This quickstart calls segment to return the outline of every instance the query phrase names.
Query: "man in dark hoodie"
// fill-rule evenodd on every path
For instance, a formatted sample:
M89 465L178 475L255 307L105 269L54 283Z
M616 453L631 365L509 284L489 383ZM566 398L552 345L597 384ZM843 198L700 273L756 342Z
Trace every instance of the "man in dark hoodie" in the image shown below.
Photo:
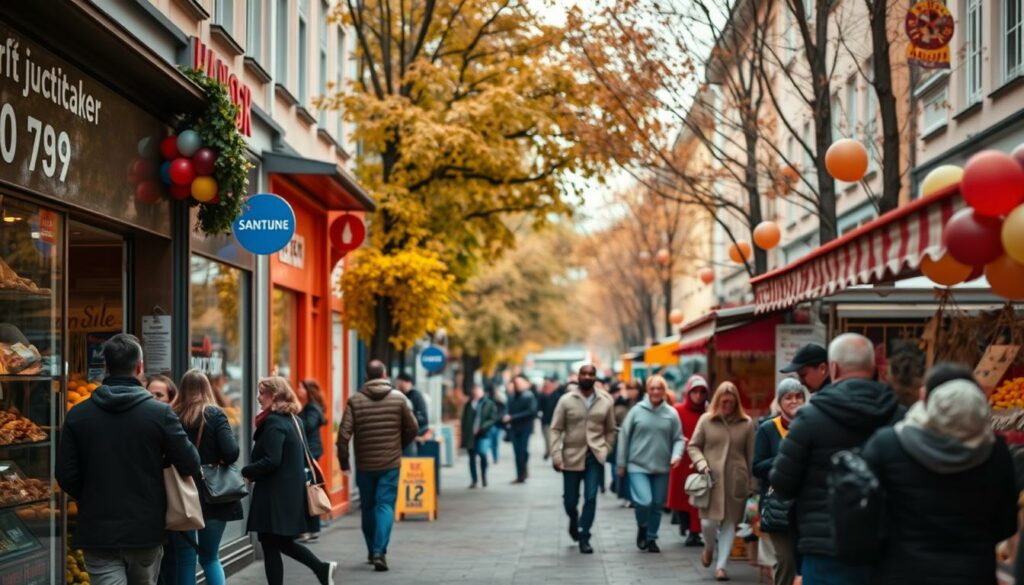
M417 436L422 436L429 432L429 416L426 402L421 392L415 388L413 376L406 372L402 372L397 377L397 389L401 392L408 398L418 425L418 431ZM414 440L404 447L403 451L403 455L409 457L415 457L418 453L418 443Z
M87 570L94 585L128 583L144 585L156 583L163 549L166 504L163 471L166 460L184 477L200 474L200 459L197 451L188 438L178 418L168 405L155 400L138 379L144 372L142 349L138 339L129 334L118 334L104 344L103 351L108 376L88 401L78 404L68 413L61 435L55 474L60 487L78 502L79 514L73 544L83 550Z
M366 371L368 381L359 392L350 397L341 422L336 445L340 466L347 473L351 468L349 453L349 441L354 438L356 465L356 483L359 488L362 530L368 551L368 559L378 571L387 571L386 555L393 523L403 448L414 440L418 431L418 424L406 398L400 391L393 389L387 377L385 365L376 359L368 364Z
M800 409L790 427L787 437L782 442L770 475L771 484L781 498L796 500L794 506L799 536L796 549L802 554L802 573L804 585L868 585L868 571L865 567L851 566L837 560L828 505L827 475L831 467L831 458L836 452L862 446L877 429L895 424L903 413L891 389L875 380L875 357L873 344L863 335L848 333L836 337L828 348L830 378L834 382L814 395L808 405Z

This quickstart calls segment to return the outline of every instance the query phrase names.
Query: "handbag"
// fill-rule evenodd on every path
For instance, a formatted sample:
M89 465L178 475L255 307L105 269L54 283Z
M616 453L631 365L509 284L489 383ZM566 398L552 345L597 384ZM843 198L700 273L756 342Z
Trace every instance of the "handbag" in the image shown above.
M714 482L709 472L691 474L685 479L684 490L689 497L690 504L699 509L707 509L710 504L712 490Z
M295 424L304 449L305 455L310 471L313 476L313 480L306 480L307 510L309 516L319 516L323 514L329 513L332 509L331 503L324 487L323 473L319 465L312 457L307 444L302 430L296 417L292 414L292 419Z
M791 520L790 516L792 507L792 500L785 500L779 497L774 488L770 488L761 502L761 513L760 530L765 533L781 533L788 532L791 524Z
M249 491L244 479L236 465L207 464L201 466L200 474L203 490L203 500L209 504L222 504L236 502L248 495ZM202 442L205 425L205 412L201 416L201 424L197 438L196 448L198 450Z
M170 531L186 531L203 529L205 525L198 490L192 477L180 475L174 466L171 465L163 469L163 477L166 495L165 528Z

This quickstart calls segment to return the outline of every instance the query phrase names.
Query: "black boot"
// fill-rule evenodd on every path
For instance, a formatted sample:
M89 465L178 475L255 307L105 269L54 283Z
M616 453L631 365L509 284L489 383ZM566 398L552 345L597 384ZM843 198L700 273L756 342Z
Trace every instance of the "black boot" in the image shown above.
M659 553L661 552L655 540L652 540L647 542L646 548L647 552L652 553Z
M703 546L703 543L701 537L698 533L693 532L689 532L689 533L685 541L684 546L689 547L699 547Z
M644 550L647 548L648 544L646 537L646 526L639 526L636 539L636 544L639 550Z
M379 555L375 555L373 559L373 564L376 572L385 572L389 570L388 566L386 562L385 555L381 554Z
M593 549L589 543L589 540L580 540L579 545L579 549L581 554L593 554Z
M569 534L574 542L578 542L580 537L579 535L578 522L578 517L574 515L569 517Z

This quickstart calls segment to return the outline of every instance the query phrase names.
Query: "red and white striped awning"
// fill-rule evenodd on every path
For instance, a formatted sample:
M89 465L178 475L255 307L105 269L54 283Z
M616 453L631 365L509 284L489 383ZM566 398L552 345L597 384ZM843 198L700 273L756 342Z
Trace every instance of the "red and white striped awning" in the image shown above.
M855 285L871 284L900 277L916 270L926 255L938 260L945 252L942 236L945 223L953 213L964 205L957 186L923 199L918 199L901 208L894 210L847 234L830 242L788 265L751 279L757 313L788 308L801 302L828 296Z

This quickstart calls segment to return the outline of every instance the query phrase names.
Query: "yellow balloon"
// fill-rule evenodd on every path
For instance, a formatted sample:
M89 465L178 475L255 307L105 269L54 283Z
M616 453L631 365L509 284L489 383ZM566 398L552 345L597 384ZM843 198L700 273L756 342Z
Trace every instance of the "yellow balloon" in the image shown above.
M212 200L217 196L218 188L217 182L211 177L205 176L198 176L193 181L191 185L191 194L198 202L208 202Z
M962 168L954 165L943 165L934 169L925 176L920 188L920 197L923 198L931 196L953 185L960 183L964 172Z
M1006 255L1010 257L1018 263L1024 264L1024 205L1020 205L1007 216L1003 224L1001 231L1001 238Z

